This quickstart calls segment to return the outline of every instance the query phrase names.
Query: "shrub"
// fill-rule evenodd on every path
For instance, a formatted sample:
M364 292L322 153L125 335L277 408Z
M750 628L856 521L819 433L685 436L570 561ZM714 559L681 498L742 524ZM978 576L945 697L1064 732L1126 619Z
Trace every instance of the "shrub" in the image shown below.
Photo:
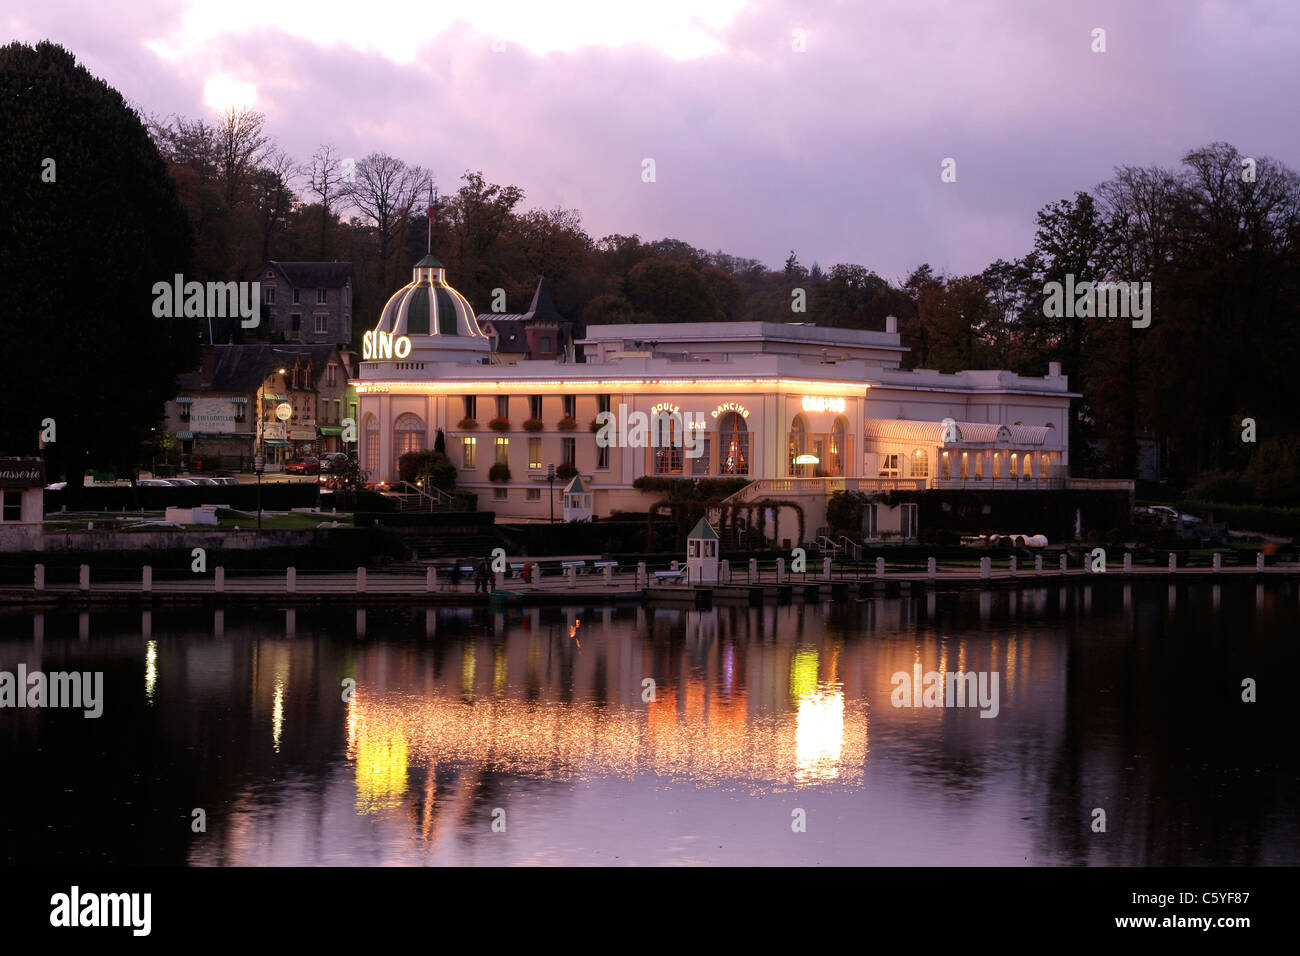
M511 480L511 473L508 465L501 463L495 463L490 467L488 476L491 481L498 482L506 482Z
M578 474L576 467L567 463L564 463L556 467L555 471L557 478L566 481L570 480Z
M488 427L494 431L503 432L509 431L511 427L510 421L505 418L497 417L489 420Z
M523 422L523 427L525 431L532 432L539 432L543 430L544 424L542 420L537 418L529 418Z
M599 432L602 426L594 417L590 423L590 430L594 433Z
M575 419L571 417L567 417L559 420L557 427L562 431L571 431L575 429L577 424Z
M1190 498L1227 504L1247 504L1254 500L1255 488L1240 475L1235 473L1208 472L1199 476L1187 493Z
M457 427L462 430L474 430L478 428L478 423L475 419L468 417L461 419Z

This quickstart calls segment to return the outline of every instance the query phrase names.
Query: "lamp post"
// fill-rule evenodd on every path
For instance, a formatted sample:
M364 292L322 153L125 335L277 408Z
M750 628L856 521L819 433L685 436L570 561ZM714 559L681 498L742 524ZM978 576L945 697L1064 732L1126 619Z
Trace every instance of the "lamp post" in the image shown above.
M553 463L547 465L546 479L549 484L550 516L550 522L554 524L554 509L553 486L555 479L556 481L555 467Z

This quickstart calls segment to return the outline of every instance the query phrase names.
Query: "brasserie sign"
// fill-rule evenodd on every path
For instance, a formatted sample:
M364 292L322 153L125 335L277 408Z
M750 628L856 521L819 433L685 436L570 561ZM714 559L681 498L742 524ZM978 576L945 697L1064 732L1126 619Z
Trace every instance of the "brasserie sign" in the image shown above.
M0 487L7 488L41 487L45 486L44 473L44 463L42 459L24 458L0 458Z

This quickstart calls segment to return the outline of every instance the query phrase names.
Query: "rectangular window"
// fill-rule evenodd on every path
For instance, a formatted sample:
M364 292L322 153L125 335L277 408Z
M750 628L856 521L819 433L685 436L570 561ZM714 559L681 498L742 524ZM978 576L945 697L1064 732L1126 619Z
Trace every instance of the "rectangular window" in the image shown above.
M327 289L322 288L318 288L317 293L316 304L321 305L328 304L328 294Z
M542 439L535 437L528 438L528 454L529 460L528 465L529 469L540 469L543 467L542 458Z
M463 396L464 417L470 419L476 419L476 396L471 395Z
M509 400L508 396L498 396L496 399L496 417L503 419L509 419Z
M887 454L881 456L880 460L879 477L890 478L895 478L899 477L899 460L900 456L897 454Z
M332 387L336 385L337 364L331 363L327 366L326 385Z
M905 539L913 539L917 537L918 523L918 507L916 503L901 505L901 537Z
M712 451L712 440L710 436L697 436L695 440L697 444L697 450L702 449L702 454L698 457L691 460L691 474L694 476L709 475Z
M300 290L295 287L292 291L292 304L300 304Z
M940 457L940 478L943 480L948 480L952 478L951 467L951 456L949 452L943 451Z
M683 450L680 446L662 446L653 449L654 469L654 474L659 475L682 474Z
M599 412L610 412L610 395L606 394L596 395L598 413Z
M566 395L562 397L563 409L563 418L576 418L576 396L572 395Z
M179 404L179 420L182 422L189 422L191 419L191 406L189 402Z
M928 456L923 450L917 449L910 458L910 476L914 478L923 478L928 477L928 467L929 461Z
M271 285L264 288L264 302L269 305L274 305L276 300L275 298L276 290L275 286Z
M576 439L572 438L562 438L562 459L563 463L576 467Z
M542 396L538 395L529 396L530 417L534 419L542 419Z
M609 467L609 445L597 443L596 469L607 470Z
M463 459L463 463L462 467L465 469L474 469L476 466L476 438L472 437L466 437L462 439Z
M540 501L540 489L536 488L528 488L526 491L526 501Z
M869 504L864 507L864 537L870 539L874 539L878 537L878 505L874 504Z
M493 496L494 500L507 500L508 493L508 489L504 488L493 488Z
M495 464L509 465L509 438L502 436L498 436L495 440Z
M246 423L246 415L247 403L234 403L234 421L237 423Z
M0 511L0 520L8 522L21 520L21 507L22 495L20 491L12 490L6 490L3 494L3 505Z
M328 316L324 315L314 315L314 329L316 333L323 334L328 332Z
M291 323L291 331L295 332L300 330L301 322L301 314L295 313L290 315Z
M549 354L551 351L551 339L548 337L541 337L541 345L540 352L543 354Z

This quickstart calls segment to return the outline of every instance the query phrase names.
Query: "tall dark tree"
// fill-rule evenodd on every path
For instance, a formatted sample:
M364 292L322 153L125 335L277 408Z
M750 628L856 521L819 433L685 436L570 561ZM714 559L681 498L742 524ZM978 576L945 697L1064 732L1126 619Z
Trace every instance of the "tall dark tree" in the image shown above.
M127 469L142 459L141 446L161 423L165 401L177 394L179 373L194 368L199 362L198 327L193 319L154 316L154 284L192 271L193 235L173 182L139 115L128 107L119 93L81 67L66 49L44 41L33 48L16 42L0 49L0 169L7 193L0 207L0 279L6 291L6 306L0 314L0 335L5 343L8 409L0 419L0 448L9 453L35 453L44 420L52 420L56 439L44 449L51 478L64 474L75 497L88 467Z

